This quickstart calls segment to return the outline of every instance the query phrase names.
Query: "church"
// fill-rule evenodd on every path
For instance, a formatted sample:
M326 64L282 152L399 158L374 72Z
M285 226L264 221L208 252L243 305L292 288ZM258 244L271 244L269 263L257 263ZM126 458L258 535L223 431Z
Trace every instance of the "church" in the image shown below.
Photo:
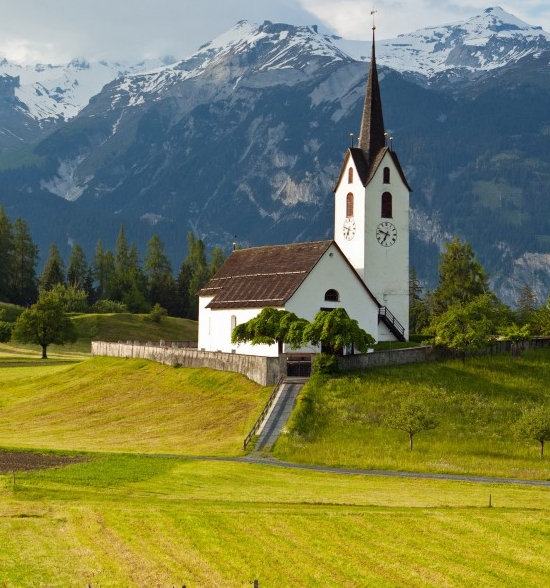
M375 53L374 26L372 53L358 143L348 149L334 188L334 240L258 247L233 251L219 270L199 293L199 319L198 348L202 350L272 357L279 356L278 345L231 344L231 334L235 326L254 318L265 306L293 312L299 317L311 321L319 311L341 308L377 341L408 340L409 313L409 185L385 131ZM318 348L303 348L298 352L318 353ZM282 352L297 353L285 345Z

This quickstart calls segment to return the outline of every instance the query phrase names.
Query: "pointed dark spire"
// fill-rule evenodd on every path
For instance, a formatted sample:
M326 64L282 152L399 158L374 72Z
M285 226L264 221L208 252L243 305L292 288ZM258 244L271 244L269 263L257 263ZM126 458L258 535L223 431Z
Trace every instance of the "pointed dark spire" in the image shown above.
M383 119L381 98L375 56L375 28L373 25L373 31L372 54L367 84L366 94L359 138L359 148L364 151L368 164L370 165L380 150L385 147L384 124Z

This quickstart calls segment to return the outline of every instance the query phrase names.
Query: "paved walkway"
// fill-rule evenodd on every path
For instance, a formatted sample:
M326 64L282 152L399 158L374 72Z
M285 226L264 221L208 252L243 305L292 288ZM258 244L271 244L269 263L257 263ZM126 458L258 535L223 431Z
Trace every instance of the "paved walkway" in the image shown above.
M282 389L273 405L265 423L259 433L255 446L256 452L265 450L269 448L275 443L286 424L294 407L297 397L308 378L287 378L282 385Z

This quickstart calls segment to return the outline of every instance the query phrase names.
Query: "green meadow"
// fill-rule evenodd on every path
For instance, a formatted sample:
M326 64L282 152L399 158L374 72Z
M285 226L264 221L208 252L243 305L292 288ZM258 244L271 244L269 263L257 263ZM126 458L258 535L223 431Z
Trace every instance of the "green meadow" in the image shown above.
M271 391L235 374L164 366L140 360L89 357L79 350L54 350L51 361L35 361L39 351L0 345L0 455L12 459L0 474L0 587L69 586L113 587L130 586L245 587L258 580L260 587L329 586L545 586L550 573L550 508L547 459L540 460L536 443L515 438L509 430L525 403L546 400L550 351L526 352L519 360L498 356L466 361L368 370L333 378L312 378L304 390L287 430L274 448L275 457L299 463L409 471L469 474L538 479L540 485L332 473L279 467L268 454L249 462L241 443ZM406 393L425 399L441 421L435 430L419 434L411 453L404 434L383 427L383 414ZM61 460L57 466L39 469L19 465L30 463L33 457Z

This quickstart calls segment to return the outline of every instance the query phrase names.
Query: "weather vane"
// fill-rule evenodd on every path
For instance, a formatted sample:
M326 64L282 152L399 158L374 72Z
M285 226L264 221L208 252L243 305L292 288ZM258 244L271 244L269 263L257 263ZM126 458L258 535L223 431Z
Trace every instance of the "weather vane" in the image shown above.
M375 16L376 12L378 12L374 6L373 7L371 11L372 19L373 20L372 29L374 30L376 29L375 20Z

